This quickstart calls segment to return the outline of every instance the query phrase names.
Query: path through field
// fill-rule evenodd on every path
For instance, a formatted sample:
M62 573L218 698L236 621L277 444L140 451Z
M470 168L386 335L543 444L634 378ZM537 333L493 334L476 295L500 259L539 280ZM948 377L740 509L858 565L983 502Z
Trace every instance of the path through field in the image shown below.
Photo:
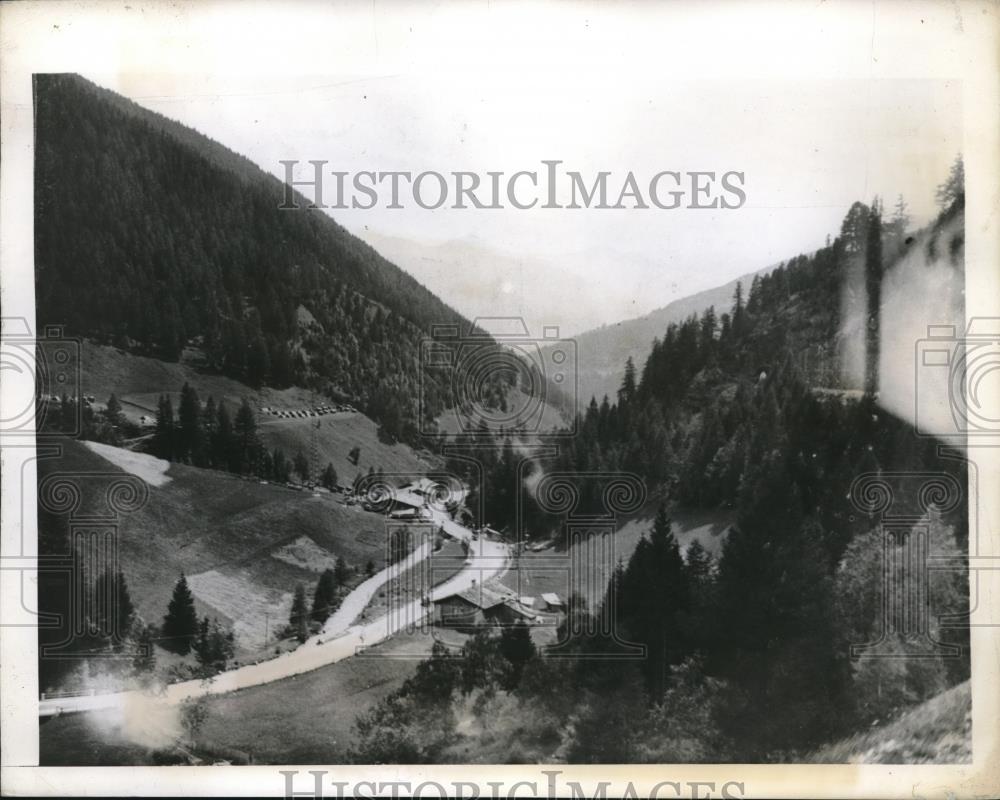
M288 678L340 661L405 629L421 624L433 607L432 602L486 581L503 573L509 562L509 548L502 543L483 538L474 539L471 531L454 522L442 512L432 512L436 521L443 525L446 532L469 543L470 556L463 570L432 590L426 604L418 600L390 610L384 614L362 624L351 624L381 585L429 555L431 545L427 543L418 548L400 563L385 569L363 583L345 598L338 612L330 618L321 633L312 637L295 650L269 660L220 673L210 680L189 680L168 685L158 694L138 690L83 696L48 698L39 701L39 716L119 708L128 715L128 706L146 709L151 700L175 705L189 698L224 693Z

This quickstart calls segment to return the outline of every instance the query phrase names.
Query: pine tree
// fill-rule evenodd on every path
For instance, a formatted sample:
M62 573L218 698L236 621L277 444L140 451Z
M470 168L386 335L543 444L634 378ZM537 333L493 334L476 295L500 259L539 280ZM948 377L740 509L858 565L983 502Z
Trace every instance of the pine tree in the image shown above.
M293 466L295 471L304 483L309 481L310 475L310 469L309 462L300 449L296 454L293 460Z
M287 483L290 479L291 468L283 451L276 447L272 453L272 471L275 480L281 483Z
M178 420L179 459L199 465L204 464L202 447L203 443L202 430L201 407L196 390L185 382L181 391Z
M244 398L236 415L233 426L236 455L236 462L234 471L243 474L249 473L254 474L257 468L260 446L256 431L256 421L254 413L248 401Z
M194 605L194 600L189 588L186 578L183 572L175 585L162 628L163 646L182 655L189 653L198 633L198 620Z
M106 570L96 578L94 589L94 607L96 614L96 626L102 636L109 637L117 648L129 635L135 611L124 576L120 571L114 574Z
M499 644L499 651L509 664L510 668L503 682L505 689L512 690L518 685L526 665L536 654L536 648L531 638L529 628L522 620L518 620L514 626L509 626L502 629Z
M350 575L349 569L342 556L338 556L335 563L334 572L334 578L337 586L342 587L346 585Z
M305 642L308 637L309 631L309 612L307 606L306 595L304 586L300 583L296 585L289 619L290 627L297 639L300 643Z
M329 462L321 474L320 481L321 485L331 491L335 490L338 484L338 476L333 464Z
M618 392L619 403L624 405L630 403L635 398L636 392L636 369L633 358L629 356L626 361L623 380Z
M936 194L936 200L939 207L943 210L947 210L954 204L964 204L965 193L964 184L964 161L960 153L951 166L949 175L945 182L938 187Z
M218 422L218 411L213 397L209 395L202 412L201 424L202 446L203 453L202 458L204 467L220 468L225 466L216 462L215 444Z
M691 644L685 636L686 620L690 605L689 579L665 506L661 504L656 514L649 539L642 535L625 570L617 577L615 587L618 618L628 639L644 644L648 652L641 666L650 700L657 703L665 690L671 664L678 664L690 652Z
M206 615L200 623L198 636L194 645L194 649L198 662L212 672L218 672L224 670L229 659L233 657L235 646L233 631L224 630L216 618L210 620Z
M745 311L744 307L742 282L738 280L734 294L734 303L731 317L732 319L732 328L735 335L738 336L742 335L744 331L744 317Z
M870 209L861 202L854 202L850 208L842 223L840 237L844 244L847 253L851 255L862 253L866 248L870 218Z
M121 403L113 392L108 399L105 413L105 417L112 426L120 426L124 424L124 418Z
M232 424L226 402L219 402L218 417L212 444L212 458L216 467L235 472L239 471L237 467L236 448Z
M322 573L315 589L311 615L312 619L320 623L324 623L333 611L336 594L336 583L333 570L327 568Z
M153 442L153 447L155 454L164 459L171 460L175 459L175 423L173 407L169 396L161 395L158 402L157 416Z

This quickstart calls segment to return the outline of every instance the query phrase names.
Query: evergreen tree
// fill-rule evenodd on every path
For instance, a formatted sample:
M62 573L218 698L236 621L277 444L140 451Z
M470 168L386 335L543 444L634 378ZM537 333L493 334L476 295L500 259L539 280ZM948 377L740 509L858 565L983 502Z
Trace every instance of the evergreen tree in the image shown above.
M272 453L272 471L274 480L283 483L287 483L290 479L291 468L283 451L276 447Z
M636 369L633 359L630 355L626 361L623 380L618 393L619 404L629 404L635 397L637 388L636 379Z
M336 585L342 587L346 585L350 575L349 569L342 556L338 556L335 563L334 572L334 577Z
M629 639L644 644L648 652L642 668L649 697L656 703L666 689L671 664L679 663L689 652L691 643L685 639L686 617L690 607L690 591L688 575L665 506L661 504L656 514L650 536L641 538L626 568L616 583L619 619Z
M125 421L121 404L116 396L113 392L108 399L105 413L105 417L111 425L121 427Z
M243 474L248 473L254 474L257 469L260 449L260 443L257 436L255 415L248 401L244 398L234 420L233 428L235 452L235 463L233 471Z
M210 620L206 615L200 623L198 636L193 646L199 664L213 673L223 671L234 653L235 646L233 633L222 628L217 619Z
M184 461L200 466L204 466L202 427L202 412L200 402L196 390L185 382L181 391L178 415L178 430L177 434L178 446L177 458Z
M214 433L212 445L212 459L216 467L235 472L239 471L237 467L236 446L232 423L226 403L220 402L218 408L217 424Z
M171 460L175 459L175 423L173 405L168 395L161 395L159 399L153 443L153 449L155 454L164 459Z
M309 612L307 606L306 595L304 586L300 583L296 585L289 619L290 629L300 643L305 642L308 637L309 631Z
M938 187L936 195L937 204L943 210L947 210L954 204L964 204L965 191L964 186L964 161L960 153L951 166L948 177L945 182Z
M295 471L299 476L303 482L308 482L310 477L310 469L309 462L300 449L296 454L293 460L293 466Z
M499 643L499 651L509 664L509 670L503 681L505 690L513 690L519 683L525 667L530 660L536 656L536 649L530 635L530 630L523 620L519 619L513 626L509 626L502 629Z
M93 590L96 627L103 636L110 638L113 644L118 648L130 634L135 610L126 583L124 575L119 571L113 574L106 570L97 577Z
M692 590L702 588L711 580L712 560L711 554L706 550L699 540L695 539L689 546L686 553L687 570Z
M333 464L329 462L321 474L320 481L321 485L331 491L335 490L338 484L338 476Z
M324 623L333 611L336 595L336 583L333 570L327 568L322 573L315 589L311 613L312 619L320 623Z
M198 620L194 605L194 600L185 577L182 573L175 585L162 628L162 643L165 648L185 656L190 651L198 633Z
M731 317L732 319L732 328L735 335L738 336L742 335L744 331L744 319L745 311L744 307L742 282L738 280L734 294L734 303Z
M215 468L225 468L224 464L217 463L216 458L215 445L218 426L218 410L213 397L209 396L202 411L201 428L203 456L202 454L203 466Z

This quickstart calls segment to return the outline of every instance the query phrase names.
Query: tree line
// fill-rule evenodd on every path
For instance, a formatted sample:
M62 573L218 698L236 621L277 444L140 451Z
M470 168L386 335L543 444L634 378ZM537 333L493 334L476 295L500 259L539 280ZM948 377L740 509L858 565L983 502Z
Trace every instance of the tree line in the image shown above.
M247 474L282 483L288 483L294 473L303 483L314 479L331 491L337 487L339 477L331 462L314 476L308 459L300 450L290 460L281 448L267 449L258 435L256 414L245 397L233 415L225 401L217 403L211 395L203 405L195 389L185 382L180 392L179 407L176 413L170 395L161 395L158 401L154 432L149 448L150 453L164 459L243 475Z

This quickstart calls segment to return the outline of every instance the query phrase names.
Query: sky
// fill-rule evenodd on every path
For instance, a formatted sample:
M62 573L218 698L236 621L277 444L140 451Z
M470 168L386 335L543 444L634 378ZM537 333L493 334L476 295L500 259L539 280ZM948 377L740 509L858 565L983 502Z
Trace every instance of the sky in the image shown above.
M523 314L530 329L555 324L566 334L646 313L671 301L822 246L828 234L835 235L850 203L881 195L889 208L902 193L917 223L934 215L933 193L962 147L962 98L958 82L904 78L876 71L786 70L739 69L725 37L737 35L733 24L691 28L691 21L665 12L659 26L626 5L616 15L596 6L580 6L593 13L569 16L544 3L532 26L522 17L468 3L425 11L406 5L380 4L369 9L351 5L335 16L323 11L313 27L305 17L294 41L272 42L255 64L246 62L253 45L236 26L223 41L193 38L191 62L168 60L176 45L168 39L144 53L119 54L111 69L84 71L86 77L207 134L280 177L282 160L326 159L330 170L540 171L543 158L589 175L611 170L613 185L631 170L641 179L664 170L742 171L747 200L739 210L585 209L480 210L404 208L330 211L337 221L378 248L469 317ZM870 25L852 31L840 46L874 47L882 28L869 10ZM724 69L703 68L706 57L724 65ZM786 43L791 57L802 42Z

